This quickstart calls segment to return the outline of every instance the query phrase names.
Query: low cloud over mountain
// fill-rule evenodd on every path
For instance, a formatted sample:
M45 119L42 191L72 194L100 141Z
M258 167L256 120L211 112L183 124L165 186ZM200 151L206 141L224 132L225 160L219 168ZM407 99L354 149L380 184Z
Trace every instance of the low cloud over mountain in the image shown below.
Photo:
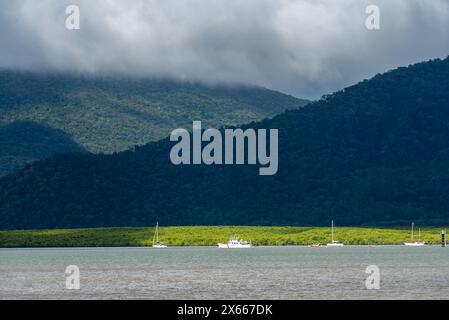
M43 70L54 70L170 77L211 82L245 82L264 86L308 98L315 98L373 75L380 71L435 57L445 57L449 51L449 3L445 0L375 0L371 1L349 0L340 1L326 0L182 0L178 1L124 0L62 0L0 0L0 29L2 33L0 47L0 67ZM371 32L365 28L366 6L374 3L381 8L381 30ZM65 8L72 4L78 5L81 11L81 30L69 31L65 28Z

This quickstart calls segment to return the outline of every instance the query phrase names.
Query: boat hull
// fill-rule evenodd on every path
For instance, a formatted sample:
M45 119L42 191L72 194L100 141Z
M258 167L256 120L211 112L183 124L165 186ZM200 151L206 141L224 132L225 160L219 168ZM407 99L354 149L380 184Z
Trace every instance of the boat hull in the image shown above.
M424 246L425 244L426 243L421 243L417 242L419 243L404 243L405 246L418 247Z
M325 246L330 247L342 247L345 245L341 243L336 244L338 243L330 243Z
M224 244L220 243L219 245L218 243L218 248L223 249L247 249L252 248L252 245L248 244L242 245L234 245Z
M165 245L153 245L152 248L160 249L167 248L167 246Z

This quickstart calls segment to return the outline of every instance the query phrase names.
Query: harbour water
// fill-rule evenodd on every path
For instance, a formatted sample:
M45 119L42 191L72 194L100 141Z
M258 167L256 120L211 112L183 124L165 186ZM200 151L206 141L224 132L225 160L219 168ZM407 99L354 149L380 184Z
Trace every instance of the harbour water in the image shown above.
M348 246L340 248L277 247L258 247L247 250L230 250L204 247L170 248L164 249L138 248L0 249L0 299L447 299L449 295L449 249L436 246L417 247L393 246L372 247L368 246ZM67 290L65 269L70 265L77 265L80 270L80 290ZM376 265L380 270L380 290L370 290L366 288L365 281L368 276L365 272L369 265Z

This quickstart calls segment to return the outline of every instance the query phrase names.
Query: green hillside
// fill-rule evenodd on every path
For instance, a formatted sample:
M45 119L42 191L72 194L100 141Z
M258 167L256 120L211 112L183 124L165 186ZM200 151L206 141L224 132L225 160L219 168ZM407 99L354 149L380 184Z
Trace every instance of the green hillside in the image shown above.
M84 149L78 145L63 131L47 127L33 122L19 121L6 125L0 127L0 174L18 170L28 163L40 159L49 157L57 153L87 153Z
M66 155L35 163L19 173L0 179L0 229L37 229L94 227L148 226L159 220L162 225L291 225L298 226L327 225L332 218L338 225L355 226L388 226L408 225L413 221L422 226L449 225L449 68L449 58L442 60L435 60L391 71L343 90L298 110L287 112L272 119L250 124L249 128L279 128L279 170L277 175L260 177L257 166L175 166L170 163L168 155L173 144L166 139L133 150L109 156L89 155Z
M38 146L25 145L23 140L32 139L21 134L14 136L9 126L19 127L24 122L51 129L62 133L75 144L89 152L107 154L125 150L165 137L174 129L188 125L194 120L200 120L212 126L235 125L259 120L276 115L287 109L295 109L305 105L306 101L263 88L246 86L207 86L196 83L187 83L146 79L104 78L48 74L42 74L1 71L0 76L0 130L9 131L8 139L0 138L0 176L36 158L46 158L49 154L41 150L64 152L73 152L72 146L53 145L51 139ZM6 146L16 145L15 151L8 147L8 152L3 152ZM28 153L25 158L22 153Z

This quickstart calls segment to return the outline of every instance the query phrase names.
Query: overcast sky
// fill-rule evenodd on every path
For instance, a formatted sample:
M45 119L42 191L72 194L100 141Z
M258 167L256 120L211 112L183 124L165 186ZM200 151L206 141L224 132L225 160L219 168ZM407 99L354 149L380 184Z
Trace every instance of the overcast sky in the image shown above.
M58 70L105 74L116 73L129 75L174 77L180 79L205 81L209 83L226 82L240 82L260 85L302 97L317 98L394 67L449 55L449 0L186 0L0 0L0 67L40 70ZM65 28L65 7L71 4L77 4L81 11L81 30L70 31ZM365 28L366 8L369 4L379 5L381 12L381 30L371 32Z

